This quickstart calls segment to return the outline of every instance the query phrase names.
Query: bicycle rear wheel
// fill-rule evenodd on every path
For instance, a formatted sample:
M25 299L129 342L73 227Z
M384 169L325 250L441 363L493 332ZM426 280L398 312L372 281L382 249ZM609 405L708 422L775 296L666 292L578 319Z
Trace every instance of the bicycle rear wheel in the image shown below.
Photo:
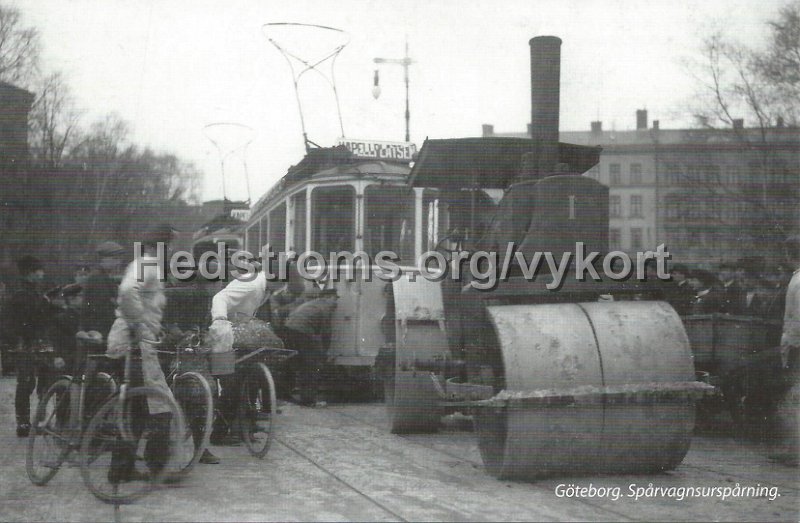
M176 466L169 474L176 479L185 475L193 469L208 446L214 418L213 399L211 388L207 380L201 374L194 372L185 372L178 376L173 383L172 388L176 400L182 409L186 422L185 433L180 441Z
M69 428L70 414L70 387L73 380L66 378L61 378L52 385L38 404L34 421L28 443L26 458L26 471L31 482L37 485L42 486L55 476L70 451L70 433Z
M241 435L244 442L251 454L259 458L263 458L269 449L273 435L273 428L277 407L277 403L274 380L268 368L262 363L254 363L247 367L241 387L241 400L239 412L239 418L241 425Z
M91 420L83 436L80 456L81 472L85 484L98 499L111 504L128 504L144 496L165 479L167 472L175 466L179 444L185 433L185 422L180 407L171 396L158 389L150 387L136 387L125 391L124 401L118 394L108 400ZM168 412L151 415L147 414L148 399L167 406Z
M96 374L86 377L86 387L84 395L83 420L82 427L86 428L93 417L106 402L110 398L117 392L118 388L116 382L112 376L105 372L97 372Z

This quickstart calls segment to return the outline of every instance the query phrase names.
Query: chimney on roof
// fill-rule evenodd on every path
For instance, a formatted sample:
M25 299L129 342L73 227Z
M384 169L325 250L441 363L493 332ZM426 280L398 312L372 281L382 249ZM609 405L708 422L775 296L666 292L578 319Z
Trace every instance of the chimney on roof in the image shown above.
M591 123L591 132L597 134L601 133L602 131L602 121L594 121L592 122Z
M744 120L740 118L736 119L732 119L733 129L737 129L740 130L744 128Z
M660 124L659 120L653 120L652 125L653 130L659 130L659 126Z
M494 126L491 124L482 124L482 137L490 137L494 135Z
M642 130L647 129L647 109L641 109L636 111L636 130Z
M779 116L777 117L776 126L778 128L783 128L785 125L783 117Z

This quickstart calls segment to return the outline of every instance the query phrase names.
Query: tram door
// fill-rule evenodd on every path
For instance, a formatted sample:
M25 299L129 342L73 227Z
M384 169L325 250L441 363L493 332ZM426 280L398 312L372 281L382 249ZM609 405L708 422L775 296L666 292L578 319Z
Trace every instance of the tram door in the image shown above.
M333 319L332 337L329 354L335 364L345 365L372 366L381 347L385 345L386 339L382 324L387 312L390 283L378 277L373 263L379 252L389 252L395 254L398 265L413 265L414 237L414 193L406 187L359 182L358 193L364 196L354 198L352 209L354 220L352 232L362 256L356 256L339 267L339 281L335 283L339 296L338 306ZM314 199L312 192L312 228L323 227L325 222L315 222ZM343 189L339 186L338 201L339 205L348 200ZM344 230L343 224L349 224L347 219L329 220L327 224L336 223ZM325 193L321 191L317 203L317 209L321 211L326 207L321 201ZM338 234L325 234L322 230L316 237L345 236L341 229ZM315 235L312 229L312 248ZM348 265L351 272L345 276Z

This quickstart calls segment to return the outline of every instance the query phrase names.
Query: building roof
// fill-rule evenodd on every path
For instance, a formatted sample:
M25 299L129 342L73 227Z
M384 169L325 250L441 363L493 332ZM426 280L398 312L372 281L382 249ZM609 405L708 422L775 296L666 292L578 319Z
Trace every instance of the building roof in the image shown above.
M766 129L766 135L762 138L760 128L731 129L713 129L709 128L677 129L652 128L635 130L569 131L559 131L560 140L575 144L590 146L601 146L609 152L616 147L649 149L656 145L663 146L717 148L724 149L741 146L743 142L753 146L766 141L772 147L781 146L796 147L800 140L800 128L792 127L774 127ZM521 138L531 138L525 132L513 133L494 133L490 136Z

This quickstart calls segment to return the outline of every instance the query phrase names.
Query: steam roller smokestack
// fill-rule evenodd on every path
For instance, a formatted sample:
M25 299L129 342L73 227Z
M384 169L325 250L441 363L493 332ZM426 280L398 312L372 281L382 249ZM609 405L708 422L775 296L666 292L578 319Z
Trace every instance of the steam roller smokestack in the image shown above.
M561 39L553 36L540 36L532 38L529 42L530 47L531 63L532 139L539 143L538 166L538 172L539 176L552 173L559 160L558 144L559 140L560 80L560 55Z

